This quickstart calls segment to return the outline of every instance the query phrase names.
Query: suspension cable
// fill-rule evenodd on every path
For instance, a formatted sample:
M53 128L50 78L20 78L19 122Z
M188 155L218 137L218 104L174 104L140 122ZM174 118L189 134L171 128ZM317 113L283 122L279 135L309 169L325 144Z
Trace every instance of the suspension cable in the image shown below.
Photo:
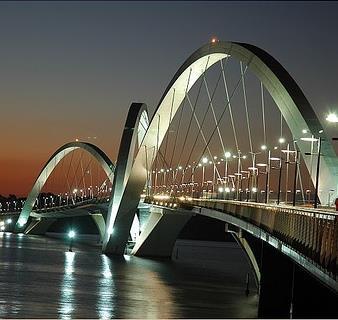
M185 105L186 97L189 86L191 74L192 72L192 68L190 68L188 78L187 84L185 90L185 94L183 102L181 107L181 111L180 113L178 127L176 131L174 143L174 145L172 149L171 159L170 160L169 166L171 169L174 154L174 150L175 152L177 142L178 134L180 128L183 112Z
M173 88L173 95L171 105L169 121L169 125L168 128L170 127L172 120L172 113L175 97L175 88ZM164 157L165 159L166 155L168 145L169 135L170 131L168 129L168 132L166 136L166 140L164 153Z
M74 154L74 152L71 152L71 157L67 172L66 179L67 185L70 195L72 194L71 191L71 185L69 183L69 179L68 179L69 177L70 169L72 162Z
M187 165L191 158L193 152L198 140L200 133L206 145L206 148L208 148L208 151L212 159L213 160L214 160L211 153L206 140L203 132L202 129L203 126L208 112L210 107L210 101L204 113L204 115L201 123L200 124L195 113L193 113L193 117L194 116L199 130L196 136L190 152L189 155L186 165ZM218 80L214 89L213 92L211 100L213 99L218 85L219 83L220 77L218 77ZM188 102L189 100L191 105L191 102L189 98L188 100Z
M210 94L206 78L204 76L203 78L204 82L208 98L212 112L214 121L215 121L215 124L217 124L217 121L213 105ZM217 126L217 130L218 134L222 149L223 153L223 156L225 153L225 149L222 137L220 131L218 124ZM221 77L221 72L220 75Z
M240 84L242 79L246 73L246 72L248 69L248 65L251 63L252 59L253 58L251 58L246 66L244 71L243 73L237 82L234 89L229 97L229 99L226 103L224 108L217 122L217 124L218 126L223 117L230 103ZM215 133L217 128L215 126L211 134L207 143L207 145L209 144L212 139L212 138ZM207 146L206 146L201 153L199 158L201 158L205 152L207 148ZM198 164L196 164L195 168L199 167L198 166Z
M250 152L253 158L254 157L253 153L252 140L251 135L250 122L248 110L247 100L245 84L245 80L243 72L243 65L241 60L240 62L240 68L242 81L242 85L244 101L246 116L247 126L249 139L250 151Z
M232 111L232 107L230 102L228 88L225 73L225 68L224 68L222 60L220 60L221 68L222 72L223 82L227 100L228 102L229 113L233 131L236 148L237 152L239 149L239 147L237 135L235 126ZM226 65L227 64L229 59L227 55Z
M263 140L265 146L266 144L266 129L265 114L265 110L264 93L264 88L262 82L260 82L261 94L261 98L262 114L263 131Z
M71 188L73 185L74 180L75 180L76 186L77 188L78 186L77 178L76 176L78 169L80 165L80 162L82 158L83 152L83 150L81 150L80 159L78 160L80 160L77 165L75 171L73 171L74 175L73 179L71 183Z
M201 92L202 84L203 84L201 80L198 90L194 105L193 107L192 104L188 94L188 92L186 92L186 94L185 98L188 102L192 112L190 117L189 122L182 147L181 150L181 152L179 154L179 159L178 164L181 162L182 156L186 145L187 139L189 135L192 123L192 121L194 118L194 116L197 123L198 128L199 126L199 124L197 119L196 118L195 110L196 110L198 100ZM203 76L206 71L208 66L210 56L209 56L206 63L203 73ZM175 177L175 182L176 180L176 175Z

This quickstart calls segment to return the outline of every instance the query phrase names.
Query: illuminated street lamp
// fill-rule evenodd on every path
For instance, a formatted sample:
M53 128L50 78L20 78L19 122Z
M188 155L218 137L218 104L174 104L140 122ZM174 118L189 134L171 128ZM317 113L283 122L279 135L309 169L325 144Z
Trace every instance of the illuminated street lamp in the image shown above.
M280 200L280 195L281 179L282 167L282 163L281 158L275 157L269 157L269 166L270 168L271 161L279 161L279 174L278 183L277 204L279 204ZM269 193L270 195L270 192Z
M300 139L304 141L308 141L312 142L317 141L318 144L317 159L316 176L315 189L314 208L317 208L318 204L318 194L319 176L320 163L321 149L321 142L322 140L320 136L317 140L317 138L314 138L313 136L309 138L302 138ZM312 155L312 152L308 153L306 151L305 155Z
M208 158L207 157L203 157L202 160L202 165L203 163L202 168L202 193L203 191L204 182L205 176L205 166L208 162Z
M329 113L326 118L326 121L333 123L338 123L338 116L334 113Z
M72 252L73 239L75 238L76 233L75 231L71 229L68 233L68 237L70 241L69 244L69 251Z
M284 142L286 141L284 137L280 137L278 141L280 144L286 143Z
M287 153L287 164L289 164L290 163L289 154L292 153L294 154L294 160L295 168L294 172L293 191L293 198L292 205L295 206L296 200L296 187L297 183L298 165L298 150L289 150L289 144L287 150L280 150L284 153ZM288 185L286 182L286 187L287 189ZM287 198L287 191L286 193L286 200Z

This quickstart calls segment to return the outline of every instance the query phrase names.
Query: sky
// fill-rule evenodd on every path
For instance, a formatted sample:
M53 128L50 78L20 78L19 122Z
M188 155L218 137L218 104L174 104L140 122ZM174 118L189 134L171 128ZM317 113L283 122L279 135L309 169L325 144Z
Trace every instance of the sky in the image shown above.
M245 42L261 47L277 59L290 73L302 89L326 129L333 135L338 133L338 127L328 126L324 123L325 115L330 111L338 110L337 74L338 70L338 2L206 2L202 1L174 2L89 2L42 2L0 2L0 148L0 194L27 195L39 172L52 153L63 144L78 139L93 142L105 151L112 160L116 159L124 122L131 102L144 102L153 111L170 80L180 66L191 53L216 36L221 40Z

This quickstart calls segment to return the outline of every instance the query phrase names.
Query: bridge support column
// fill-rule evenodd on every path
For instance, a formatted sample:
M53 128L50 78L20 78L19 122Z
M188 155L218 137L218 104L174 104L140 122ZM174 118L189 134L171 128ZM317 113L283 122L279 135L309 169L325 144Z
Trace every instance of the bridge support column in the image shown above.
M184 211L173 210L165 208L160 208L151 208L150 215L147 223L144 228L144 229L134 247L132 254L138 256L145 256L166 258L170 258L177 237L184 226L189 220L192 217L193 213Z
M26 234L43 235L46 233L49 228L57 219L49 218L43 218L39 220L33 220L30 224L26 229L24 233Z
M91 214L91 216L99 231L100 236L100 240L102 243L105 232L105 228L106 226L105 221L102 215L102 214L98 213L100 214Z
M333 291L316 279L296 263L276 249L262 240L258 239L246 232L243 232L243 236L250 245L260 268L261 277L260 286L260 296L259 303L258 318L338 318L337 302L338 294Z
M140 224L140 228L141 232L143 231L147 223L148 219L150 215L150 205L140 203L138 207L138 216Z

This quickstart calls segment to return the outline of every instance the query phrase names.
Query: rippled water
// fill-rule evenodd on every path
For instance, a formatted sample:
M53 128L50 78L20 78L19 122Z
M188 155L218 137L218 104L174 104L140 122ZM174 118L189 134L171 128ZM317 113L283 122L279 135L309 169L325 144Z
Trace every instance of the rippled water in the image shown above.
M0 233L1 248L0 253L0 318L7 318L188 318L256 318L258 298L254 291L247 296L245 294L245 274L248 268L240 249L233 246L222 248L222 255L212 253L215 249L185 243L175 251L174 258L179 260L153 260L126 256L119 258L110 258L100 253L99 247L74 244L74 252L68 252L68 246L60 240L43 237ZM220 259L223 255L227 261Z

